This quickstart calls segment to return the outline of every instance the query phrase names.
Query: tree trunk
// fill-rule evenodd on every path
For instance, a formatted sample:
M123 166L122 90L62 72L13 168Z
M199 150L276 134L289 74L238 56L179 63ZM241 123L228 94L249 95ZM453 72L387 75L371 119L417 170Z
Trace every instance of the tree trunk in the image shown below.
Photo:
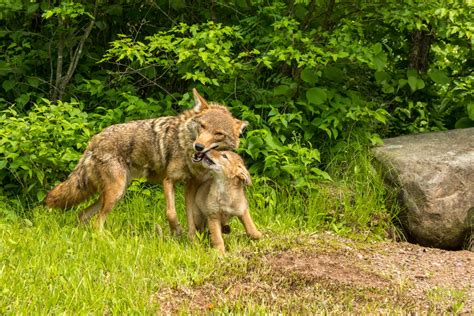
M83 35L80 40L72 54L70 54L70 59L68 68L67 72L63 75L64 54L64 50L65 42L64 33L60 30L59 31L58 54L57 59L56 76L56 80L54 88L52 95L52 101L61 100L64 95L67 85L70 81L77 67L80 58L82 54L83 49L85 42L88 38L95 24L95 17L97 13L98 1L96 1L95 8L93 13L94 17L89 23L85 30ZM58 24L60 29L65 25L61 19Z
M61 32L61 28L62 28L64 24L62 19L60 17L59 20L58 25L59 25L58 29L60 30L57 51L58 57L57 55L56 72L56 78L54 86L52 84L52 98L54 100L58 100L59 88L62 78L62 69L63 61L64 55L63 57L64 52L65 40L63 32Z
M421 31L417 30L412 33L412 47L409 59L409 67L414 69L421 73L425 72L428 68L429 64L428 63L429 53L433 36L430 31Z
M330 29L332 25L332 15L334 10L335 4L335 0L329 0L327 9L325 15L323 23L323 29L326 30L330 30Z

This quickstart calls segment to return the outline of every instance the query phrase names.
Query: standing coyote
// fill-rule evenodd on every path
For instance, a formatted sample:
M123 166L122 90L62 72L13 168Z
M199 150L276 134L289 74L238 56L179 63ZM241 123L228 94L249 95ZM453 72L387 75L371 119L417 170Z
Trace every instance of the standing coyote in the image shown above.
M193 211L195 227L199 230L203 230L207 224L209 228L212 245L218 249L221 253L225 252L224 242L222 236L223 228L226 227L231 216L237 216L244 226L247 234L254 239L260 239L262 235L255 226L249 212L248 202L245 195L245 185L251 185L251 180L249 172L245 167L244 163L240 156L233 152L211 150L204 155L202 160L201 165L209 170L212 177L208 180L200 185L196 193L195 204Z
M247 123L234 118L225 106L208 102L193 88L195 106L179 115L131 122L114 125L106 128L92 138L76 167L66 180L51 190L44 199L47 207L68 208L81 202L96 193L100 193L98 200L80 213L79 218L82 222L87 222L95 213L99 212L94 224L95 228L102 229L106 217L116 203L124 194L132 178L144 177L153 183L162 182L166 201L166 213L172 232L180 234L181 230L177 217L175 206L175 183L181 181L188 183L185 187L186 208L190 238L194 230L193 218L191 209L198 182L205 179L207 172L198 162L202 160L206 152L212 149L221 150L233 150L239 147L239 137Z

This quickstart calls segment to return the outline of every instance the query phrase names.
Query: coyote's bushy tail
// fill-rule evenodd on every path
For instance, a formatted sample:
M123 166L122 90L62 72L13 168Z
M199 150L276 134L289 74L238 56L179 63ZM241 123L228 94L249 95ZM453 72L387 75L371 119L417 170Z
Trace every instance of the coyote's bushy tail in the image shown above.
M96 188L90 180L82 158L81 160L76 168L69 176L66 180L58 185L49 192L45 198L44 203L47 207L54 208L67 209L84 201L89 197L96 192Z

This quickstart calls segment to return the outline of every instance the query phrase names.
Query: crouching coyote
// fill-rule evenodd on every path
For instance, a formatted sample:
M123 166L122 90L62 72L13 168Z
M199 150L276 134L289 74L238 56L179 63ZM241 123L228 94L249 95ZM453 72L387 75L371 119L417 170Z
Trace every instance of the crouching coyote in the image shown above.
M201 165L209 170L212 177L208 180L200 185L196 192L195 205L193 209L195 227L201 231L205 228L206 224L209 228L212 245L218 249L221 253L225 252L224 242L222 237L223 227L228 227L227 225L231 216L237 216L242 223L248 236L254 239L260 239L262 235L255 226L250 215L248 203L245 193L245 186L251 185L251 180L249 172L245 167L244 163L240 156L233 152L211 150L204 154Z
M98 213L93 225L101 230L107 215L122 196L123 196L132 178L144 177L154 183L162 182L166 201L166 213L172 232L180 235L181 231L175 208L175 183L179 181L186 183L185 188L186 205L194 205L193 201L199 181L204 181L208 173L199 162L209 150L233 150L239 147L239 137L247 123L234 118L226 107L215 103L209 103L193 88L195 104L193 108L178 115L137 121L114 125L106 128L92 138L76 167L65 181L59 184L48 193L45 199L45 206L59 208L68 208L77 204L98 193L99 197L95 202L80 213L79 219L86 223L94 214ZM194 228L192 211L187 207L187 216L191 239Z

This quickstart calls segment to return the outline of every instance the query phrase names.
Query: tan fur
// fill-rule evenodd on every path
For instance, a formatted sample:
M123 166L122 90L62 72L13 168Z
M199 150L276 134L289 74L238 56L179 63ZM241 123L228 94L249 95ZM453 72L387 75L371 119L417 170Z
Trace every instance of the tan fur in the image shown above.
M99 199L79 215L80 221L87 222L95 213L99 213L94 225L98 228L102 228L106 217L116 203L124 194L132 178L144 177L155 183L163 182L167 208L166 213L172 231L179 234L181 230L175 210L174 188L176 181L187 182L192 178L196 181L204 181L207 173L200 163L194 163L191 159L195 153L194 147L197 143L204 147L202 153L211 149L224 150L232 150L238 147L240 133L247 123L233 118L227 108L218 104L208 103L194 88L195 107L179 115L131 122L109 126L93 137L75 169L66 180L50 191L44 201L47 207L68 208L85 200L94 194L99 192ZM196 190L191 186L186 186L187 205L193 205L194 192L190 195L188 190ZM192 215L188 215L188 219L192 219ZM190 226L195 227L191 221Z
M200 185L196 192L195 205L193 212L195 226L199 230L203 230L207 224L209 228L212 245L218 249L221 253L225 252L224 242L222 236L222 227L228 224L229 219L233 216L237 216L243 224L247 234L254 239L260 239L262 235L255 226L249 212L248 202L245 193L245 186L251 185L251 180L249 172L245 167L244 163L240 156L233 152L211 150L205 154L212 161L211 165L208 159L203 159L201 165L209 170L212 177L208 180Z

